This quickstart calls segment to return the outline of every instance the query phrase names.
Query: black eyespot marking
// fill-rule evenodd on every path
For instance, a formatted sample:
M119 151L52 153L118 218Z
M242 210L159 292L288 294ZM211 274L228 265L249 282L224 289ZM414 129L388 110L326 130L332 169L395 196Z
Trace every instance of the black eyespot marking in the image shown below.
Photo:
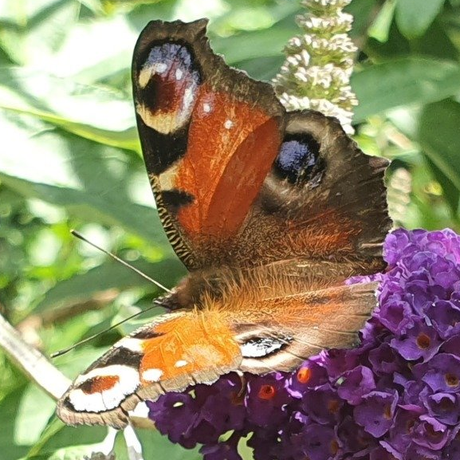
M151 129L143 122L142 118L138 116L138 122L140 129L142 128L141 142L144 154L144 159L146 164L147 170L155 175L159 175L163 173L185 156L187 149L188 129L185 128L173 134L163 134Z
M86 371L87 373L96 368L101 368L114 365L125 365L135 368L139 367L143 356L141 353L135 352L124 347L118 347L114 353L109 353L98 360L89 367Z
M304 185L308 183L309 187L313 188L319 185L325 168L324 160L319 157L320 147L319 143L311 136L307 134L293 134L285 137L280 149L278 156L275 161L274 166L275 173L282 179L286 180L292 184Z
M193 203L194 199L194 196L184 191L178 190L166 190L161 192L163 204L170 211L176 213L180 207Z
M97 386L98 388L98 377L94 377L92 378L87 380L80 384L78 387L80 390L87 394L91 394L95 392L99 392Z
M179 43L163 43L152 47L148 56L140 70L138 83L141 89L143 102L150 107L152 111L171 112L189 112L196 98L197 88L202 82L201 72L196 65L196 61L187 46Z
M132 335L133 338L138 339L151 339L160 337L164 335L164 333L155 332L155 331L150 328L145 328L145 329L137 331L136 334Z
M289 338L267 337L256 337L249 339L240 345L241 350L243 358L261 358L269 355L278 351L284 347L284 346L289 344L290 340Z

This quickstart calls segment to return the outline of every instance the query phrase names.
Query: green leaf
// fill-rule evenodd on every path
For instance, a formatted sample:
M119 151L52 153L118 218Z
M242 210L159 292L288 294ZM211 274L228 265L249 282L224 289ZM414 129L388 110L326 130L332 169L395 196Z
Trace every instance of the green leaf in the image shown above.
M349 34L353 37L358 37L366 33L370 21L374 15L378 0L354 0L345 6L345 11L353 16L353 27Z
M20 400L23 394L23 388L18 388L17 390L7 395L2 394L3 399L0 402L0 451L3 459L8 460L16 459L26 454L27 448L18 444L15 439L16 427L16 420L18 416L17 412L17 408L20 403Z
M57 206L65 207L71 214L89 222L93 221L109 225L117 225L154 243L171 254L170 246L160 224L157 212L153 209L138 203L147 199L153 204L154 202L142 160L136 156L128 156L119 150L89 141L62 131L50 129L49 125L27 117L11 119L0 117L0 129L4 134L4 148L0 150L0 178L4 184L28 198L37 198Z
M268 57L251 60L242 61L238 63L237 67L238 69L246 71L250 76L259 80L268 81L275 77L284 61L284 57L280 54L279 56L273 57Z
M441 21L435 21L423 36L415 40L409 40L401 34L393 21L390 28L388 40L383 43L371 37L366 44L365 51L375 61L380 61L383 59L394 59L398 57L404 57L413 56L457 61L459 57L459 52L449 33L450 32Z
M60 78L29 68L6 68L0 69L0 108L16 113L29 114L63 128L79 136L108 145L134 150L138 150L138 137L134 122L134 111L132 101L127 99L124 95L107 87L80 84L69 78Z
M259 31L242 33L231 37L222 38L216 37L212 40L213 48L214 49L225 56L225 61L230 65L234 65L239 62L251 59L255 59L267 57L281 56L283 47L296 32L295 28L279 28Z
M177 444L174 444L169 441L167 437L161 435L158 431L142 430L138 430L137 433L142 443L144 456L145 459L156 459L154 458L173 460L202 460L202 455L198 452L199 448L198 446L191 450L187 450Z
M445 100L433 104L427 105L424 109L421 116L419 132L419 140L424 152L428 157L444 175L448 178L451 183L450 188L453 184L460 192L460 163L459 159L460 145L459 129L460 123L460 104L452 100Z
M443 195L452 213L453 218L455 218L459 208L460 191L450 179L437 166L431 159L429 156L426 156L426 160L429 168L432 172L434 177L441 186L442 188Z
M40 438L42 431L46 426L50 418L55 413L55 401L40 388L29 384L24 393L18 408L16 438L19 445L32 445Z
M84 458L83 455L72 456L74 452L74 447L77 441L81 445L77 447L83 450L89 456L94 449L99 450L96 443L100 443L104 438L107 428L98 426L79 426L78 428L65 426L55 415L47 427L42 434L41 439L29 450L26 460L34 460L38 458L42 458L59 460L63 459L67 460L71 459L80 460ZM69 456L66 456L67 449L69 449Z
M56 206L65 207L68 212L86 222L97 222L109 226L117 225L153 243L164 251L171 253L169 249L170 245L164 233L156 210L145 206L139 205L122 196L116 196L116 192L107 197L100 195L92 195L91 190L79 191L63 187L56 187L24 180L0 173L0 180L9 187L28 198L37 198Z
M423 35L432 23L441 10L444 4L444 0L398 0L396 6L396 21L402 34L409 39L417 38Z
M445 61L415 58L407 58L387 62L369 67L353 75L352 80L352 86L360 103L355 112L355 122L361 122L371 115L384 112L395 107L412 104L424 104L434 102L456 94L460 92L460 65Z
M49 290L37 307L37 311L51 308L56 309L64 305L91 300L95 294L105 290L114 289L121 291L125 289L136 287L156 287L151 283L130 270L119 263L110 262L94 268L84 274L75 276L67 280L62 281ZM146 261L138 261L133 264L138 269L149 276L163 284L171 284L185 274L185 269L179 260L175 256L161 261L154 264Z
M43 59L53 53L62 45L78 16L79 6L78 2L58 0L35 0L31 2L26 2L14 0L2 0L0 10L0 19L3 24L1 42L2 48L17 62L38 64Z
M370 27L369 28L368 33L369 37L373 37L380 42L385 42L388 40L391 26L393 20L395 7L396 5L395 0L387 0L383 5L380 11Z

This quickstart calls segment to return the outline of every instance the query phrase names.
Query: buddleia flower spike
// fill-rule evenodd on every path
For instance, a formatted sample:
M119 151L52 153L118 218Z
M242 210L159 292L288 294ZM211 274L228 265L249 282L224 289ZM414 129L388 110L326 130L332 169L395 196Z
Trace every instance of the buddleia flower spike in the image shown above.
M304 0L301 4L307 8L306 13L297 17L297 23L304 34L293 37L285 48L286 60L274 81L275 88L279 98L287 110L311 109L316 110L328 116L336 117L341 123L345 131L351 135L354 131L351 125L353 114L353 108L358 102L350 86L350 79L353 69L353 58L357 49L348 35L352 25L353 17L343 11L344 7L349 4L351 0Z

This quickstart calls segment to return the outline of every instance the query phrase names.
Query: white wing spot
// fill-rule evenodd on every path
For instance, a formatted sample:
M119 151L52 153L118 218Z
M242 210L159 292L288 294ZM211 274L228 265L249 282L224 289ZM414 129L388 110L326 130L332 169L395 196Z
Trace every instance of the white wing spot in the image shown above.
M232 128L234 124L232 120L229 119L225 121L224 126L226 129L230 129Z
M195 95L193 86L190 86L185 89L184 93L183 102L183 108L184 112L187 112L194 100Z
M180 68L176 69L175 76L177 81L180 81L181 80L183 76L183 72Z
M115 349L116 348L125 348L133 352L141 353L144 351L143 346L144 341L143 340L130 337L125 337L114 344Z
M145 371L144 371L142 375L142 378L147 381L156 382L158 382L163 374L163 371L159 369L149 369Z
M166 65L168 64L164 63L159 62L152 65L152 71L155 73L160 73L160 74L166 71L168 66Z
M211 108L210 104L206 103L204 103L203 106L203 110L205 113L209 113L211 112Z
M276 338L256 338L248 341L240 345L241 352L244 358L258 358L266 356L275 352L282 348L283 343L280 339Z
M175 367L179 368L180 367L186 366L188 363L187 361L183 360L179 360L175 363Z
M126 397L131 395L135 392L139 385L139 375L137 370L128 366L118 365L111 365L104 368L96 368L85 374L79 376L75 381L73 389L70 390L68 397L70 402L77 411L98 413L117 408ZM108 389L94 391L90 393L79 388L86 382L96 378L101 378L103 382L103 377L115 378L119 379Z

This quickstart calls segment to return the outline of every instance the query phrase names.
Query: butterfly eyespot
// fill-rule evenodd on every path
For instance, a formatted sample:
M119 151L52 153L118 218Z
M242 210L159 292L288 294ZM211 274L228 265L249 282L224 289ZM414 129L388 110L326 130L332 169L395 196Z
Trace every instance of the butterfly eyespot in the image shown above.
M137 112L146 125L163 134L170 134L185 126L189 120L197 98L202 78L192 53L186 45L179 43L163 43L152 46L145 60L138 70L137 83L140 93L139 103L137 107Z
M285 338L271 337L254 337L245 340L245 342L240 345L242 356L245 358L262 358L266 356L276 352L289 342L289 339Z
M90 394L99 393L106 391L114 387L118 384L120 380L118 376L96 376L89 379L80 384L79 389L86 394Z
M200 83L200 74L194 63L193 57L187 46L177 43L164 43L152 47L145 61L140 70L138 80L140 88L144 89L149 84L153 77L155 77L173 82L175 81L179 82L183 79L191 76L195 77L196 83Z
M308 183L310 188L316 187L320 184L324 169L324 161L319 157L320 147L319 143L310 135L306 134L295 134L293 135L287 135L281 145L279 153L275 161L274 166L275 171L278 176L292 184L303 184Z

